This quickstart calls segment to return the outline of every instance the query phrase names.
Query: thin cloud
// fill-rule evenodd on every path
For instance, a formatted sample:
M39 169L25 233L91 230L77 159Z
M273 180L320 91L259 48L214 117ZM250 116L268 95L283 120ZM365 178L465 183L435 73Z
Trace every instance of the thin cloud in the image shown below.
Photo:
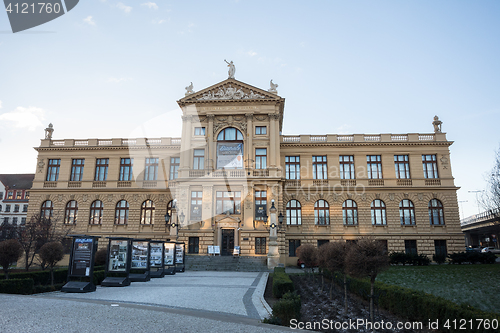
M252 51L248 51L247 54L252 57L257 55L257 53L251 50Z
M147 2L140 5L142 6L146 6L150 9L158 10L157 9L159 8L157 4L153 2Z
M118 8L122 10L126 13L129 14L131 12L132 8L132 7L124 5L123 3L119 2L118 2L116 6Z
M162 24L168 21L164 19L155 19L151 21L153 22L151 23L156 24Z
M118 83L130 81L133 79L131 78L116 78L110 77L112 78L108 78L108 82L114 83Z
M84 22L90 25L94 26L96 25L95 21L94 21L92 16L88 16L87 18L83 19Z
M40 108L30 106L26 108L24 107L17 107L14 111L5 113L0 115L0 121L10 122L12 126L16 128L27 129L30 131L33 131L38 128L44 126L42 122L45 118L45 111Z

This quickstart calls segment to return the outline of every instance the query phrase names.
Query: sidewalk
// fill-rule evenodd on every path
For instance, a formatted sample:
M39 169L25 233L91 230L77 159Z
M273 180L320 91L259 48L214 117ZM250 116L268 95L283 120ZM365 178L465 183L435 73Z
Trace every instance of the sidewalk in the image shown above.
M188 271L147 282L135 282L127 287L104 287L98 286L95 292L82 294L57 292L28 296L8 295L0 294L0 326L3 332L47 332L51 331L106 332L168 331L189 332L265 332L292 331L288 328L260 323L261 319L269 315L271 310L263 298L268 275L266 272L222 272Z

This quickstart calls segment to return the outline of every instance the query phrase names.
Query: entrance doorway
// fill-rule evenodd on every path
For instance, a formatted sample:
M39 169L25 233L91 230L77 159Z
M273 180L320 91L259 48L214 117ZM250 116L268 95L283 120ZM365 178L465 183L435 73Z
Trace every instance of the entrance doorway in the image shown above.
M222 229L222 238L221 251L221 255L231 255L233 254L234 246L234 229Z

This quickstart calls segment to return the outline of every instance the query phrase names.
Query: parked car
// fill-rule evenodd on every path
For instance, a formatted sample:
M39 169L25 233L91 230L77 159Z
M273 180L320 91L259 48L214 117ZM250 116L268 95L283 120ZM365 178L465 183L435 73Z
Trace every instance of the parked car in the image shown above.
M496 249L495 247L486 247L482 248L481 252L484 253L490 252L494 254L500 254L500 249Z
M481 252L481 247L480 247L476 245L471 245L467 247L466 248L466 252Z

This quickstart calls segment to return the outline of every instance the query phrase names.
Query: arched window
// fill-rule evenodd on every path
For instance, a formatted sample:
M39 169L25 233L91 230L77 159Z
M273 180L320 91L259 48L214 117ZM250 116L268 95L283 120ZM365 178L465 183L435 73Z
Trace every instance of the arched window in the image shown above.
M429 220L431 225L444 225L444 217L443 206L440 200L436 199L433 199L429 201L428 209L429 207Z
M152 200L147 200L142 203L141 210L141 224L153 224L154 222L154 218L155 206Z
M378 199L375 199L371 204L371 216L372 224L375 225L386 225L386 208L385 204L382 200Z
M405 199L400 202L399 206L400 214L400 219L401 225L415 225L415 216L414 205L412 201L407 199Z
M90 211L90 215L89 224L95 224L97 225L102 223L103 209L103 205L102 201L98 200L95 200L91 205Z
M52 217L53 213L53 205L52 201L48 200L46 200L42 205L41 207L40 216L42 218L50 219Z
M69 224L73 224L77 222L78 206L78 205L77 201L73 200L71 200L66 204L65 213L64 223Z
M320 225L328 225L330 224L329 217L329 205L327 201L323 200L319 200L315 202L314 207L315 220L315 224Z
M244 154L243 145L243 134L237 128L229 127L224 129L218 134L217 139L217 168L220 169L226 168L233 169L243 169L243 152Z
M125 200L121 200L116 204L115 215L115 224L127 224L128 220L129 210L129 205L127 201Z
M345 201L344 201L342 205L344 226L345 225L357 225L358 223L357 205L355 201L350 199L349 199Z
M287 203L286 208L286 217L287 225L301 225L301 205L299 201L295 200L291 200Z

